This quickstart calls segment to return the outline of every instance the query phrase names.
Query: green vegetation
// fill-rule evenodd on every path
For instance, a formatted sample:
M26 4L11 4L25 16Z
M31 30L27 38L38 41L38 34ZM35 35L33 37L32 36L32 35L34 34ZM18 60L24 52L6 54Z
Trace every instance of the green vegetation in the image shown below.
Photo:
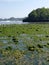
M40 48L43 48L43 45L40 44L36 45Z
M41 24L37 23L39 24L33 23L35 24L22 24L18 25L20 24L6 25L0 25L0 65L40 65L38 64L45 65L49 65L49 24L48 23L44 24Z
M12 50L12 47L10 46L9 45L8 47L4 49L8 50Z
M46 8L42 7L44 8L39 8L35 10L34 10L30 13L29 13L28 17L23 20L25 22L48 22L49 20L49 8Z

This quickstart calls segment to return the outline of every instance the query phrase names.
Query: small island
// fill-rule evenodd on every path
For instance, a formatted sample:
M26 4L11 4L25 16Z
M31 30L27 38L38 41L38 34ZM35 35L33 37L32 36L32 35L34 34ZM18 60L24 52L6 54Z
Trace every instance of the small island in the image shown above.
M49 22L49 8L46 8L42 7L44 8L37 8L37 9L32 11L32 12L27 15L29 16L25 18L24 17L23 22Z

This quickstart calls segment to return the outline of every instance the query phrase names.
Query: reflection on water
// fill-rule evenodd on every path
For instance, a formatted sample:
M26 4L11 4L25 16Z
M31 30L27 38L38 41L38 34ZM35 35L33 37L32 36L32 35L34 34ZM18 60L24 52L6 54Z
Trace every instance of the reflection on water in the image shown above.
M28 22L16 21L0 21L0 25L3 24L27 24Z

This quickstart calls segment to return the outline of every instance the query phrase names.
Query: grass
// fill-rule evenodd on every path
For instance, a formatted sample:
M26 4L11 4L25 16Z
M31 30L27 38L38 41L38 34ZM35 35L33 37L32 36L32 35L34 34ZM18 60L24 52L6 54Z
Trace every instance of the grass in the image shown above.
M29 34L35 34L33 35L37 34L41 34L48 35L49 33L49 24L25 24L21 25L23 24L19 25L18 24L16 25L1 25L0 28L1 33L0 31L0 36L6 36L4 35L9 36L14 36L12 35L16 36L20 34L24 34L22 33ZM38 28L38 32L37 30Z

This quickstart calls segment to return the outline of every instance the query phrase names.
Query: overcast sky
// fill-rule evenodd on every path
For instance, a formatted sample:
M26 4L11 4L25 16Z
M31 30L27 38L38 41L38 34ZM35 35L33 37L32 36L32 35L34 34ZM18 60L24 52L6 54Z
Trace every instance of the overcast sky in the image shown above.
M0 0L0 18L5 18L14 17L18 18L16 17L26 17L28 14L29 13L34 9L44 7L49 7L49 0Z

